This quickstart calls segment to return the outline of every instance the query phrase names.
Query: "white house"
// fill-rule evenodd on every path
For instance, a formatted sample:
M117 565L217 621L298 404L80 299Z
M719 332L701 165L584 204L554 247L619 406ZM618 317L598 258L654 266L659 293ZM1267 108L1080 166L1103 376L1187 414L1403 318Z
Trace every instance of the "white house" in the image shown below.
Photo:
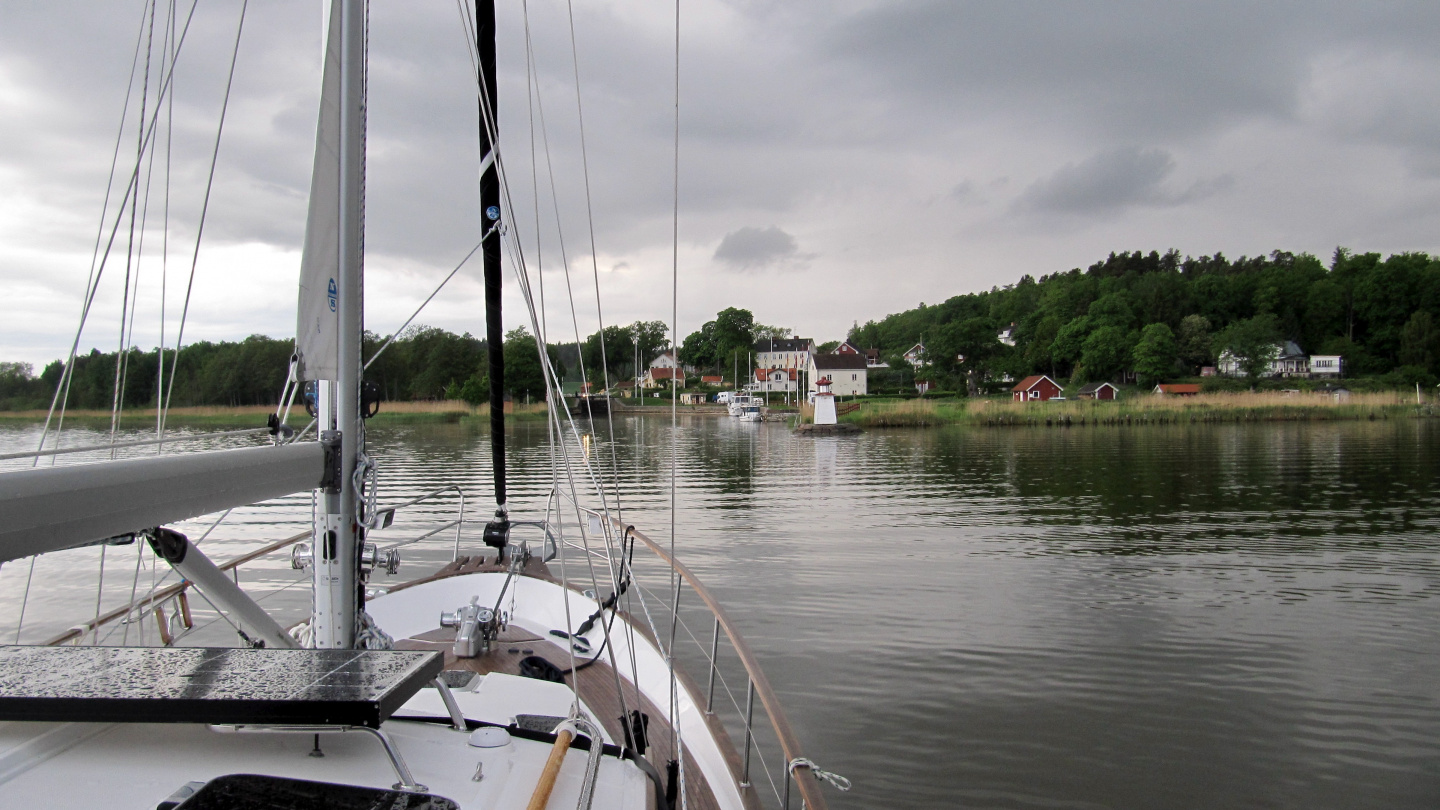
M762 392L771 392L792 393L798 391L798 381L802 370L796 369L771 368L769 369L756 369L754 383L752 390Z
M1342 372L1342 357L1337 355L1311 355L1309 359L1309 368L1311 377L1340 377Z
M918 367L925 364L925 348L923 344L917 343L910 349L905 352L903 356L905 360L913 366Z
M1294 341L1285 341L1272 346L1271 357L1266 371L1262 372L1261 377L1296 377L1309 376L1311 372L1310 357L1302 352ZM1220 354L1217 365L1219 375L1226 376L1243 376L1244 372L1241 368L1238 358L1227 350Z
M808 375L808 391L818 391L818 380L826 378L830 379L832 393L841 396L864 395L868 393L867 368L866 356L858 354L818 354L813 356L811 365Z
M997 337L997 342L1013 348L1016 344L1014 335L1016 324L1012 322L1011 324L998 332Z
M667 350L651 361L649 365L650 368L667 368L671 369L678 368L680 365L673 351Z
M806 369L810 362L809 357L815 353L816 348L813 339L795 337L788 339L767 339L756 341L752 348L755 355L755 368L760 369Z
M641 387L648 389L669 385L673 382L680 387L684 387L686 383L686 376L683 368L660 367L651 367L641 381Z
M865 356L867 363L867 367L872 369L883 368L889 368L889 365L881 360L879 349L873 348L862 350L847 340L841 343L834 350L833 354L844 354Z

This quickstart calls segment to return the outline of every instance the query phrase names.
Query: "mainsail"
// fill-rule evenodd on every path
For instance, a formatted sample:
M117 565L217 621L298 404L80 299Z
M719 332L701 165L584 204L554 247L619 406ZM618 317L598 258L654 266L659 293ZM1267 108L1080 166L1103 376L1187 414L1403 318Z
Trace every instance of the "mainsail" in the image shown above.
M336 380L338 376L338 280L339 261L340 177L341 58L340 49L341 2L331 5L324 59L321 102L300 277L296 342L298 359L297 380Z

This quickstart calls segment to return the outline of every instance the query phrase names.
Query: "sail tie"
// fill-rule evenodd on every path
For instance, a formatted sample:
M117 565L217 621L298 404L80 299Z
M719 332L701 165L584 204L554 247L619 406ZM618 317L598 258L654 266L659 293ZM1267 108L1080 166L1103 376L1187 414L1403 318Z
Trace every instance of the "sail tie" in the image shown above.
M805 767L819 780L829 783L843 792L849 791L853 785L849 779L832 772L820 769L812 760L802 757L798 757L791 760L787 766L787 774L793 776L796 768Z

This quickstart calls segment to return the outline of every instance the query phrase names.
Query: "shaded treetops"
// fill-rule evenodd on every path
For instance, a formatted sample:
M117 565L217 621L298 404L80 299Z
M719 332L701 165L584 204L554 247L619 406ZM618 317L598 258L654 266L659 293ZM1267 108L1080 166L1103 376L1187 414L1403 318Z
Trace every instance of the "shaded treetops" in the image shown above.
M165 387L169 388L174 363L172 406L211 405L231 406L276 404L287 377L294 341L254 335L237 342L199 342L180 349L178 363L173 350L165 352ZM402 332L366 370L365 379L378 385L385 401L461 398L477 403L485 401L489 390L486 342L467 334L457 335L438 328L417 325ZM36 376L28 363L0 363L0 410L48 408L65 366L57 359ZM70 408L110 409L117 375L117 353L94 350L77 358L68 396ZM516 397L544 398L544 385L534 339L521 328L508 334L505 350L508 389ZM156 404L159 382L157 350L133 350L118 358L124 407L149 407ZM363 344L363 357L372 358L388 338L366 332ZM550 357L561 377L565 373L557 347L549 346Z
M1114 254L1086 268L1036 278L1026 275L1013 285L958 296L854 327L848 337L854 345L877 346L892 363L917 342L925 342L934 371L958 389L964 380L1040 373L1097 382L1131 370L1151 382L1194 373L1228 349L1240 359L1259 355L1258 344L1293 339L1308 353L1344 355L1347 374L1382 374L1404 366L1408 374L1440 372L1440 260L1423 253L1358 254L1337 248L1328 266L1312 255L1276 251L1267 256L1229 260L1222 255L1183 258L1176 251ZM1014 347L999 343L997 332L1014 323ZM1250 368L1263 368L1263 361L1253 360Z

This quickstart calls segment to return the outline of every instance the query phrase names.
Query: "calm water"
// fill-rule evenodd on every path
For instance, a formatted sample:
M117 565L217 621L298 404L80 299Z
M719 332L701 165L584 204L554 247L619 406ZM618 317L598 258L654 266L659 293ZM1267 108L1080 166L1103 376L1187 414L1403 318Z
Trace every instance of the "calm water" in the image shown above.
M1432 496L1440 468L1440 423L1414 422L1188 427L878 431L851 438L798 439L780 425L698 417L681 425L677 514L679 554L718 592L764 662L810 757L855 781L853 793L831 795L834 807L1215 808L1440 807L1440 510ZM487 441L466 425L376 428L370 437L389 502L446 483L463 485L482 510L489 497ZM618 416L614 444L626 517L661 542L669 535L669 420ZM98 551L53 554L37 565L25 625L27 641L62 630L94 613ZM310 508L307 496L235 511L204 543L218 560L302 529ZM521 506L538 504L550 482L543 423L513 426L512 499ZM300 610L306 597L284 559L246 568L241 581L275 608ZM120 604L155 575L127 547L108 550L104 604ZM11 639L29 569L15 562L0 570L0 638ZM399 580L422 573L450 554L444 543L410 548ZM452 499L401 520L394 537L455 509ZM34 444L33 428L0 428L0 452ZM609 446L597 440L597 457L609 464ZM186 526L198 538L211 520Z

